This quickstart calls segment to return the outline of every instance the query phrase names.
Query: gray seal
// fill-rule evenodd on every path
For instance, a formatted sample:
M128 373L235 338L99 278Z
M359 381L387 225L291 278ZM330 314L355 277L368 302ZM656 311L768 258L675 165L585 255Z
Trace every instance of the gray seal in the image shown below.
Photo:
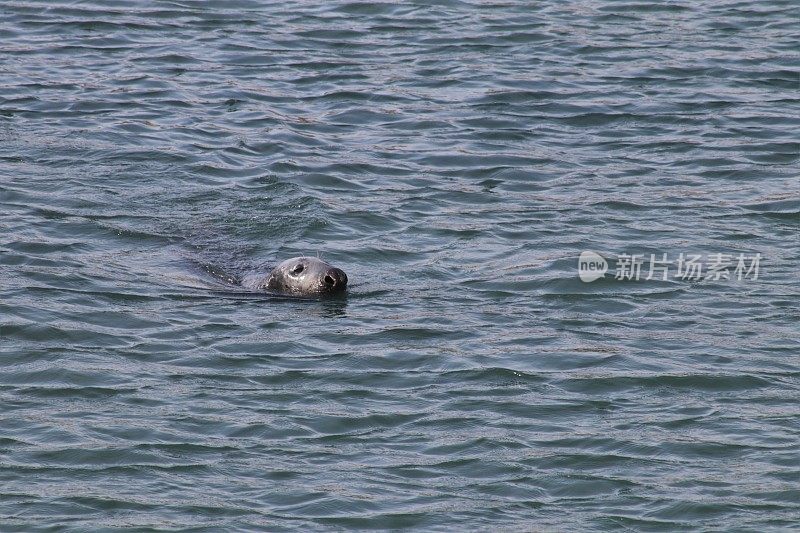
M319 259L306 257L295 257L282 262L274 268L266 277L257 275L248 276L241 282L243 286L253 289L297 296L316 296L340 293L345 291L348 280L345 272Z

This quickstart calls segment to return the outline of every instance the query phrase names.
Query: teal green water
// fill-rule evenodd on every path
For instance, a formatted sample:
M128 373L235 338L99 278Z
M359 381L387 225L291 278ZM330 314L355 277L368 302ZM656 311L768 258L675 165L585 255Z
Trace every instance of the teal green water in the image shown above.
M788 531L800 524L800 149L800 11L795 1L417 1L408 3L185 1L2 2L0 10L0 531L301 531L404 528L433 531ZM352 283L347 299L300 300L247 293L222 282L298 254L317 255L346 270ZM615 280L615 257L631 254L762 254L758 279ZM589 249L610 258L611 269L602 280L584 284L578 277L578 255Z

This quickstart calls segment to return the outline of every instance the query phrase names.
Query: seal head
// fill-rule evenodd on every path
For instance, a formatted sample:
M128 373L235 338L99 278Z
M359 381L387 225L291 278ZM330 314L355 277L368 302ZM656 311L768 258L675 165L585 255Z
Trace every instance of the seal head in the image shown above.
M340 293L346 289L348 278L343 270L333 267L320 259L305 257L296 257L284 261L273 269L260 288L265 290L300 296L311 296Z

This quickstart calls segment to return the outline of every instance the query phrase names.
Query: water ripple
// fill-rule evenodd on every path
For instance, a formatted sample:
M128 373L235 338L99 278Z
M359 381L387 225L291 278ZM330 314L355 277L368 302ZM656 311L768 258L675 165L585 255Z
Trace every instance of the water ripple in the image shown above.
M779 531L795 528L798 520L798 276L799 244L797 7L789 0L690 2L610 1L479 2L455 0L410 3L209 1L37 2L21 0L0 5L0 347L0 519L4 531L107 529L213 531L366 529L723 530ZM623 253L762 253L764 269L758 281L579 281L575 262L583 249L601 252L615 264ZM345 300L319 301L253 295L234 286L241 275L295 254L319 255L346 268L353 285Z

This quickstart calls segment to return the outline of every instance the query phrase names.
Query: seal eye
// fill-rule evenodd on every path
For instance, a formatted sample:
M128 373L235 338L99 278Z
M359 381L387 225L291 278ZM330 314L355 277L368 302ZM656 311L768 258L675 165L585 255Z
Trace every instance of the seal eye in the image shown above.
M295 275L297 275L301 273L304 269L304 267L302 264L298 264L292 269L291 273Z

